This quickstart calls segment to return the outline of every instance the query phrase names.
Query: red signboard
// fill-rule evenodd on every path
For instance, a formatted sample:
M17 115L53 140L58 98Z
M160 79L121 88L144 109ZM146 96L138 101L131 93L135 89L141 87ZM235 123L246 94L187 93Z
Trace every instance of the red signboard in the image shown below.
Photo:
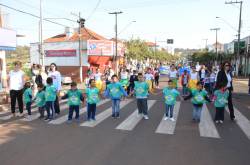
M72 49L73 50L46 50L45 53L46 57L75 57L76 55L76 50Z

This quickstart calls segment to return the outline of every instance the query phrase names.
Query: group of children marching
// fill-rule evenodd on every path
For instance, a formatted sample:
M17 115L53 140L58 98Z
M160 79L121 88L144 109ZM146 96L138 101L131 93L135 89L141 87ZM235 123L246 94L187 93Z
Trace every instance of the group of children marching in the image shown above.
M61 99L68 99L67 101L69 108L68 118L68 122L71 123L72 121L74 111L75 113L75 118L78 122L80 120L79 115L79 110L81 105L84 101L84 97L86 98L87 106L87 121L95 121L96 108L98 103L102 97L110 98L112 102L112 118L120 118L120 101L125 97L134 95L136 97L138 109L138 115L143 116L145 120L149 119L148 114L148 107L147 100L150 92L154 94L150 88L150 85L146 82L144 77L142 73L138 73L138 81L135 81L133 91L128 95L127 93L119 82L117 75L113 75L111 79L111 83L107 85L104 92L97 88L95 79L89 79L89 85L86 89L83 96L82 91L77 88L77 84L74 82L71 83L71 89L69 89ZM185 95L189 93L189 95L184 96L184 101L192 98L193 110L193 121L200 122L203 104L213 101L216 109L215 120L216 123L223 123L225 106L226 106L229 93L226 89L226 85L220 85L218 90L215 91L212 100L208 98L207 92L203 89L203 85L200 81L196 83L196 88L187 92L188 90L186 86L184 86ZM55 109L54 107L57 95L56 89L53 85L53 79L49 77L47 80L47 85L45 86L42 84L38 84L38 92L34 98L32 98L32 95L31 85L28 81L25 85L24 96L24 100L28 114L27 118L29 119L31 115L31 106L33 101L35 102L40 114L40 119L43 119L47 121L53 120L55 117ZM180 94L176 87L171 79L169 79L167 87L163 88L163 93L165 104L165 116L164 120L168 120L175 121L173 116L174 106L176 102L177 98ZM45 111L47 112L47 116L43 116Z

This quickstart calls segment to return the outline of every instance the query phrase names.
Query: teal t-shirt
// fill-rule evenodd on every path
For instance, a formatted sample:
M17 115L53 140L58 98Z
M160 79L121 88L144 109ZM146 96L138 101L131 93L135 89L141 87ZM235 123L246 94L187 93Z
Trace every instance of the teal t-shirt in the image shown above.
M136 81L135 83L135 87L134 87L136 98L146 98L148 97L148 93L149 87L147 83L146 82L142 82Z
M202 104L206 103L206 101L205 97L207 96L207 92L204 90L199 91L199 90L196 89L191 91L193 96L192 101L193 104Z
M112 83L107 86L107 90L109 90L109 94L112 99L120 99L124 94L122 90L123 90L123 88L121 84L119 83Z
M68 101L68 105L70 106L74 105L72 106L79 106L81 103L81 99L83 96L82 97L82 92L78 89L74 90L69 90L67 91Z
M165 99L165 104L170 105L175 105L177 96L181 95L180 94L179 91L175 90L177 89L173 89L166 87L163 89L164 101Z
M214 94L216 97L216 99L214 103L215 107L225 107L228 102L228 100L229 92L227 91L223 92L220 90L216 90L214 93Z
M36 99L35 100L36 104L38 107L42 107L45 106L45 91L41 91L36 94Z
M30 96L32 96L32 92L31 88L27 88L24 92L23 97L24 95L24 102L26 105L29 101L30 103L32 99Z
M99 89L97 88L87 88L86 91L87 98L87 102L90 104L96 104L100 101L99 96Z
M56 99L56 95L57 95L56 91L57 91L55 87L52 85L48 86L47 84L45 91L45 99L46 103L48 101L55 101Z

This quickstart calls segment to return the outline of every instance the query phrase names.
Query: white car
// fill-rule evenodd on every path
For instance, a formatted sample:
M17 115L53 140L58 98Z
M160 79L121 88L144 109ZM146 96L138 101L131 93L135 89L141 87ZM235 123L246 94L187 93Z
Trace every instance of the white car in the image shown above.
M72 81L71 77L67 76L62 76L62 84L64 84L68 85L72 83Z

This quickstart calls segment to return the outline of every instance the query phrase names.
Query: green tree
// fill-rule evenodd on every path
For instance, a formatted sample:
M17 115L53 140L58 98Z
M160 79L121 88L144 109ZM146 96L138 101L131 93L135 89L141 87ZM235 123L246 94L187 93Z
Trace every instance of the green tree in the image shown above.
M145 41L138 39L132 40L134 39L127 41L126 44L127 51L126 52L126 57L129 58L141 60L149 58L150 59L162 60L167 61L173 61L179 58L170 54L163 50L154 49L154 48L148 46Z

